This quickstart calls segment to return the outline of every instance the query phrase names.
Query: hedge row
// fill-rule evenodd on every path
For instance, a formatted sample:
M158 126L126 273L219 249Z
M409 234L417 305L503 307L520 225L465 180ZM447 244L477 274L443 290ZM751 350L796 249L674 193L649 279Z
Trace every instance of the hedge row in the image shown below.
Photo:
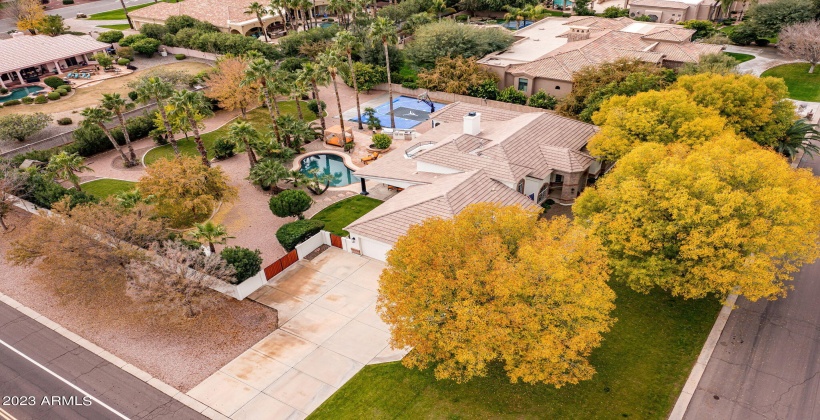
M325 226L324 222L318 220L306 219L288 223L282 226L277 230L276 235L278 242L284 247L286 251L292 251L298 244L303 242L321 231Z

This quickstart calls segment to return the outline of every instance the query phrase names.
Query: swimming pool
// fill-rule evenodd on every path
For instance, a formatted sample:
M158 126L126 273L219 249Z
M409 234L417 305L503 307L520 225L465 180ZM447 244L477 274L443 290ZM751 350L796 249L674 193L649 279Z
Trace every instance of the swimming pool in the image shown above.
M302 159L300 163L300 172L312 178L314 173L321 174L332 174L333 176L330 182L330 186L335 187L346 186L357 182L361 179L352 174L352 170L345 165L342 157L334 154L315 154Z
M521 21L520 24L520 28L518 22L514 20L512 20L509 22L502 23L502 27L503 26L507 28L513 30L521 29L532 24L534 22L527 20Z
M0 98L0 103L1 103L16 99L20 99L30 94L36 92L41 91L45 88L38 86L31 86L27 87L17 88L10 90L11 95Z
M564 7L564 0L554 0L553 3L553 7L557 8L561 8ZM566 3L566 7L569 8L573 7L573 1L567 0Z
M376 112L375 116L380 120L382 127L404 129L410 129L429 119L429 114L433 111L438 111L447 104L433 102L434 109L432 111L430 105L420 101L416 98L405 96L400 96L393 99L393 107L396 127L392 127L390 123L390 115L389 102L386 102L379 106L374 108ZM362 119L366 124L366 118L363 114ZM349 120L352 121L358 121L357 117Z

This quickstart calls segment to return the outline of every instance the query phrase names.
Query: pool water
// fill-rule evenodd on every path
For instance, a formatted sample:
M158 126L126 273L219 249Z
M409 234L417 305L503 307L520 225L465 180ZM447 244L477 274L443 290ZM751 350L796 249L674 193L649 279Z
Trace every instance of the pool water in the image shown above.
M20 99L29 95L29 94L43 90L45 88L38 86L31 86L27 87L17 88L10 90L11 95L0 98L0 103L1 103L16 99Z
M520 28L517 26L519 25L517 21L513 20L509 22L502 23L502 26L512 30L522 29L527 26L531 25L534 22L527 20L521 21L520 24Z
M553 3L553 7L557 8L561 8L564 7L564 0L554 0ZM566 3L566 7L569 8L573 7L573 1L567 0Z
M400 96L393 99L393 107L396 127L392 127L390 116L389 102L386 102L379 106L374 108L376 112L375 116L379 119L382 127L404 129L411 129L429 119L429 114L433 111L438 111L447 104L433 102L433 109L427 104L415 98L407 96ZM366 124L367 118L362 114L362 121ZM357 121L356 117L349 121Z
M300 172L310 177L312 176L312 173L325 174L332 174L333 176L330 182L330 186L335 187L345 186L354 183L359 182L360 178L356 177L348 167L344 163L342 157L332 154L317 154L302 158L300 165Z

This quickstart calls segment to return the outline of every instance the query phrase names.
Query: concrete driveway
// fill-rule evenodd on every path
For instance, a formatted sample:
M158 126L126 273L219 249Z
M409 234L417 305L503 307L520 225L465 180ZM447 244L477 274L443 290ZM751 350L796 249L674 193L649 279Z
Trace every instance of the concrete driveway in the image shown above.
M407 350L393 350L388 346L389 330L376 313L375 304L378 292L378 278L385 263L345 252L332 246L311 261L303 260L293 265L251 296L254 300L277 309L281 327L194 388L188 394L232 419L302 419L309 414L367 364L399 360L406 354Z

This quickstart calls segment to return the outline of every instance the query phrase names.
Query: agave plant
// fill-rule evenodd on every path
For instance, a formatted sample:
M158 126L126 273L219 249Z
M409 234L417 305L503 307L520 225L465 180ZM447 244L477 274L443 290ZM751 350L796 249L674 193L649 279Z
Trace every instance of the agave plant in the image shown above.
M817 130L817 125L808 123L805 119L798 119L792 125L778 141L775 150L779 153L791 160L802 150L806 155L813 156L820 151L820 147L811 141L820 141L820 131Z

